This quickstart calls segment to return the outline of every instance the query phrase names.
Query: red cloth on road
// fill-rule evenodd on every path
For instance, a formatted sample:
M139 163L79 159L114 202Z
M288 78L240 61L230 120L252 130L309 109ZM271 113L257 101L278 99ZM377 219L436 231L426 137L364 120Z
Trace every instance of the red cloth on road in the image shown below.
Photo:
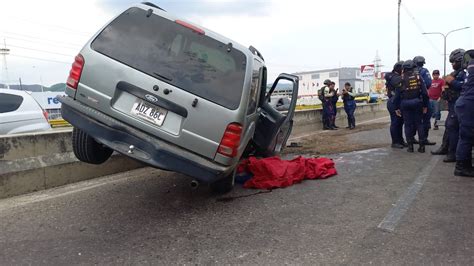
M249 172L254 175L251 179L244 183L244 188L270 189L287 187L300 182L305 179L324 179L336 175L335 163L331 159L325 158L303 158L301 156L289 161L280 159L279 157L275 157L260 159L252 157L244 161L239 165L238 172Z

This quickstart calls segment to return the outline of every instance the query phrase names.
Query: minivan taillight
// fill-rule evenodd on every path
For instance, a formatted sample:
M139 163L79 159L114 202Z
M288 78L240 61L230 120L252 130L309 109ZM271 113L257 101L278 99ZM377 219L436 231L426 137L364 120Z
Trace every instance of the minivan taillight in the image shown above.
M79 53L75 58L75 60L70 71L69 77L68 77L67 81L67 85L71 88L76 90L79 83L79 82L83 68L85 62L83 56Z
M229 157L233 157L237 156L238 150L240 143L242 131L242 126L236 123L232 123L227 126L222 139L218 148L217 152L222 155Z

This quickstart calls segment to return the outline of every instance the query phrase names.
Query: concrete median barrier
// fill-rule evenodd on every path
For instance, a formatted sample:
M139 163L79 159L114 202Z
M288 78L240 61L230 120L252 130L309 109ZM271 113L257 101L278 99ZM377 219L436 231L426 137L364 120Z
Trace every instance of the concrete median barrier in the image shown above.
M294 125L292 133L294 135L298 135L309 132L317 131L323 129L322 118L322 109L315 109L313 110L301 110L295 112L294 121ZM381 103L367 104L359 104L355 112L356 126L358 122L384 117L389 115L386 106L386 102L379 102ZM344 107L339 107L337 112L336 121L336 125L342 127L346 127L348 123L347 120L347 116L343 108Z
M72 152L71 139L71 128L52 131L47 133L4 136L0 136L0 198L4 198L59 186L143 167L144 165L125 156L115 154L105 163L101 165L92 165L79 162ZM300 134L322 130L321 110L303 110L295 112L294 121L293 136ZM379 118L388 115L384 103L372 104L358 106L355 114L357 122ZM347 119L343 108L338 108L337 124L345 127Z
M101 165L92 165L79 162L75 157L72 151L71 140L71 130L66 130L61 132L51 132L39 134L30 134L6 136L0 137L0 198L4 198L23 194L39 190L51 188L67 184L125 171L138 168L144 165L121 155L114 155L105 163Z

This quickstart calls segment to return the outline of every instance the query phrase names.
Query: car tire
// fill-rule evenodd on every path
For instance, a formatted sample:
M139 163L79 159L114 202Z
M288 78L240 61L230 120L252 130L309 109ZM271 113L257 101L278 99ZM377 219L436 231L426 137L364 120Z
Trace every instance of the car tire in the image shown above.
M108 160L112 154L113 150L99 143L93 138L83 131L77 128L73 128L72 137L72 142L73 150L75 155L80 161L85 162L91 164L101 164Z
M230 174L210 184L210 188L214 193L219 194L224 194L229 192L233 189L235 182L235 176L237 168L237 166Z

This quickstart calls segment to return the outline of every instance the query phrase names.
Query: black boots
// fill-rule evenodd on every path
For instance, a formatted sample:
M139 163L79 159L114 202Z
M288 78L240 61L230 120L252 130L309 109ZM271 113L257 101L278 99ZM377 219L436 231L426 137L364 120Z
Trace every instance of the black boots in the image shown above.
M408 146L407 152L413 153L414 152L414 148L413 143L409 143Z
M427 139L424 143L426 145L433 146L431 145L436 145L436 142L432 142Z
M418 149L418 152L421 153L425 153L425 145L421 144Z
M451 163L456 162L456 158L455 154L449 153L448 153L446 157L443 160L443 162L447 163Z
M456 161L456 164L454 174L456 176L470 177L474 177L474 169L472 168L471 161L469 160L465 161Z
M448 135L446 131L445 131L442 142L441 146L436 150L435 151L431 151L431 154L436 155L447 155L448 153Z
M402 144L398 143L395 143L391 144L392 149L393 148L400 149L402 149L406 147Z

